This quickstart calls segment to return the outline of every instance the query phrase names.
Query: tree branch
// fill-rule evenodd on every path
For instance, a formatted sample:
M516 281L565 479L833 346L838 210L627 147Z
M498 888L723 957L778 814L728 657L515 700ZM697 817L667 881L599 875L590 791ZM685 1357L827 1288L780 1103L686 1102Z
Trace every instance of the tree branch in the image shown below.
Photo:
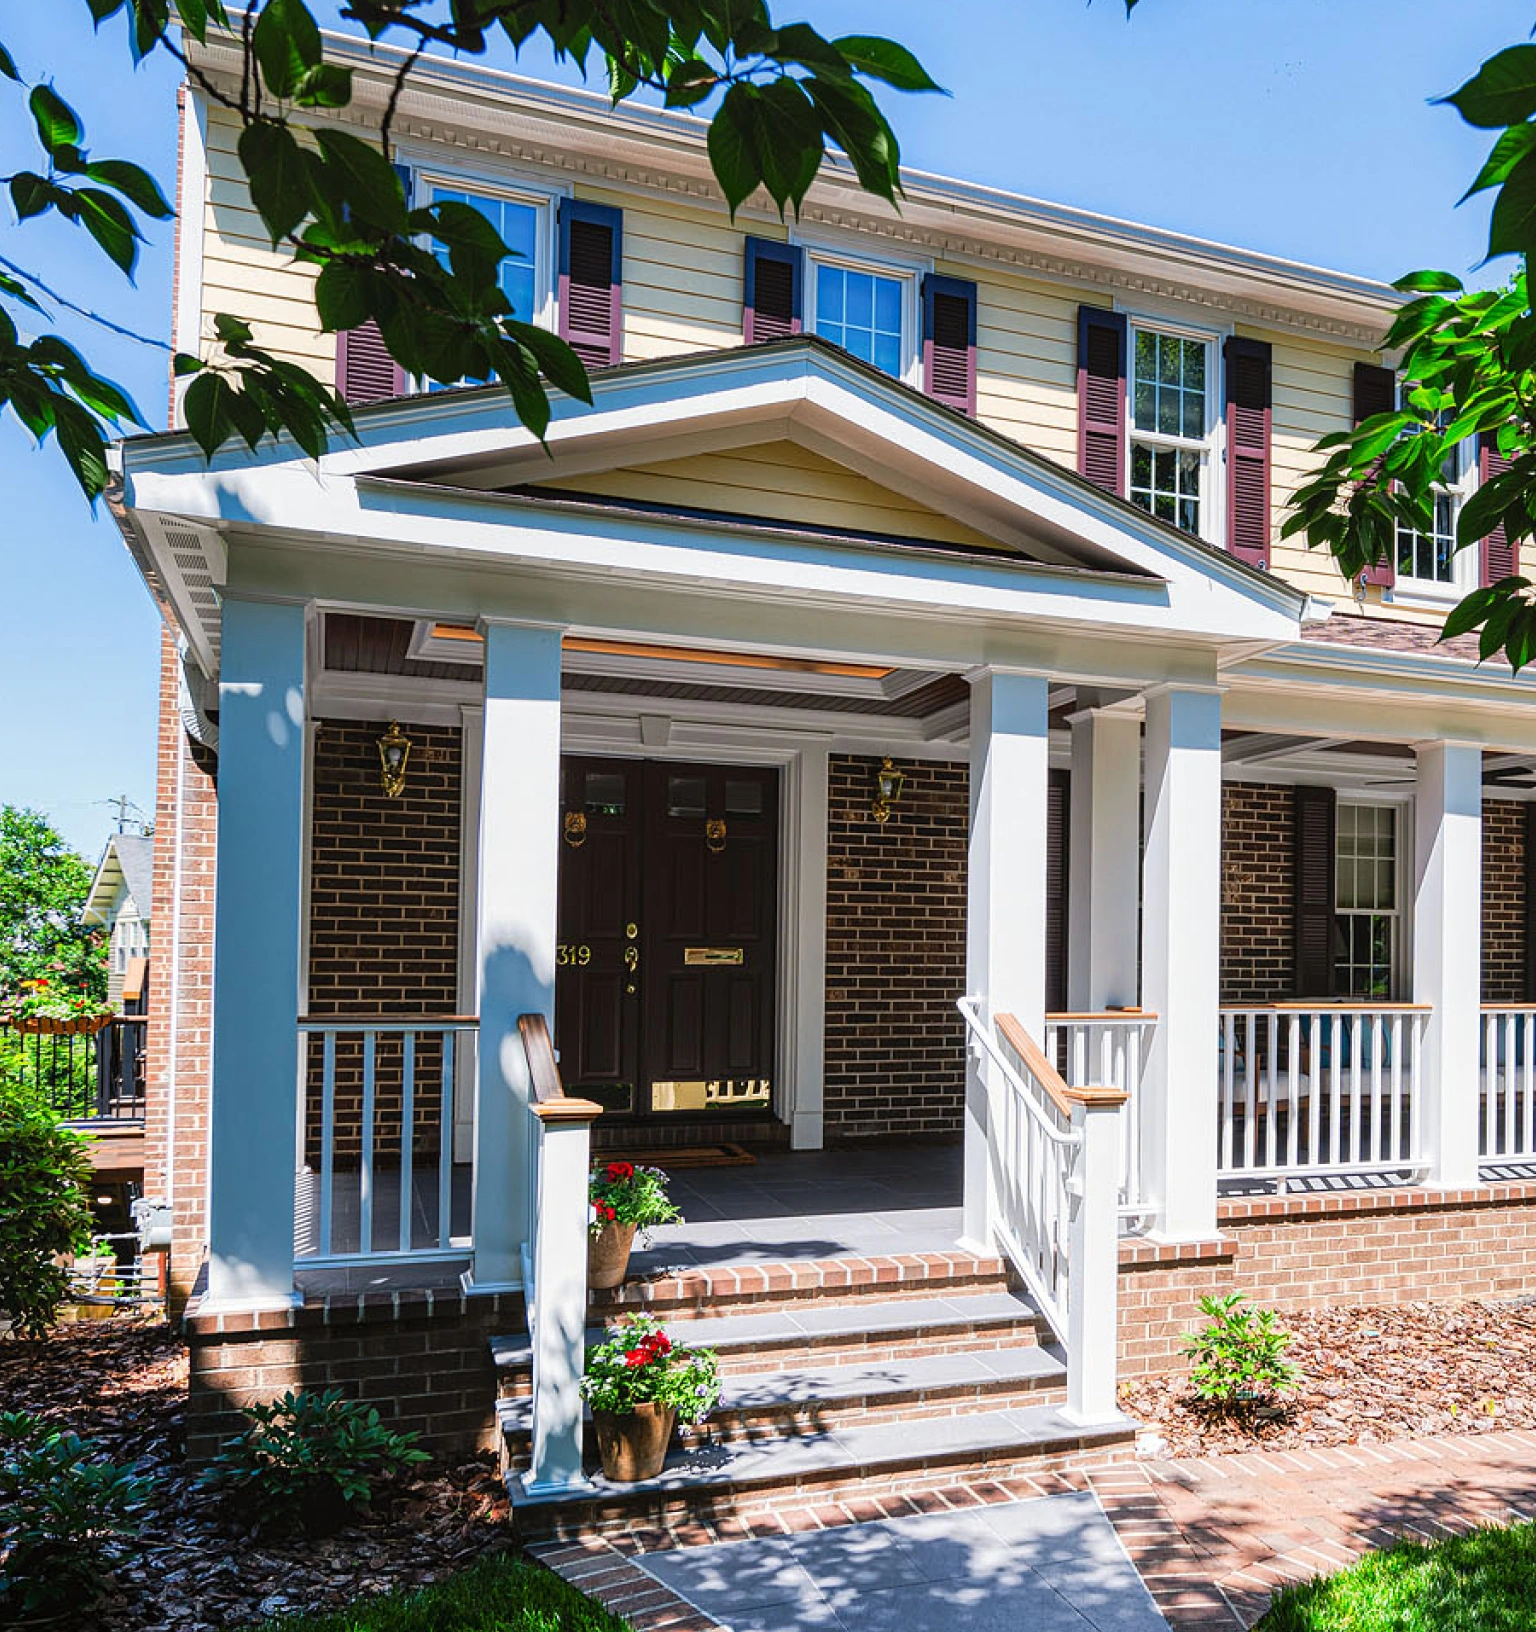
M60 294L40 278L0 254L0 266L22 279L40 291L55 303L120 336L157 349L173 352L175 348L168 342L133 331L87 308Z

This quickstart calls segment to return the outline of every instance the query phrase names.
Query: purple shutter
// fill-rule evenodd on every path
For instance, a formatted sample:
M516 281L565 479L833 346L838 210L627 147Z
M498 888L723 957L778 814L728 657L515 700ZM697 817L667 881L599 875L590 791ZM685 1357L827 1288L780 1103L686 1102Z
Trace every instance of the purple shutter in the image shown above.
M359 328L337 333L336 390L348 405L359 405L404 395L409 388L405 372L389 353L376 321L370 319Z
M1354 366L1353 391L1353 424L1357 426L1366 420L1380 414L1393 412L1397 406L1396 376L1393 370L1375 365L1357 362ZM1395 583L1396 562L1394 551L1389 553L1363 572L1363 582L1388 587Z
M925 392L936 400L973 418L976 410L977 362L977 285L973 282L930 273L922 281L923 328L922 332L923 378Z
M1524 929L1523 984L1524 1001L1536 1003L1536 802L1528 802L1523 805L1524 817L1523 837Z
M559 214L558 279L559 334L572 346L589 369L614 365L621 360L622 305L622 210L567 197L561 204Z
M1227 340L1224 350L1225 364L1228 496L1227 549L1234 557L1258 568L1269 567L1270 517L1271 348L1268 343L1234 337Z
M1333 996L1334 975L1333 954L1335 907L1336 835L1336 793L1330 786L1298 785L1293 788L1293 849L1294 995L1298 998L1319 998Z
M1124 314L1089 306L1080 306L1078 328L1078 470L1089 482L1123 498L1126 491L1126 370L1127 324Z
M1048 771L1046 901L1046 1007L1048 1011L1061 1011L1067 1008L1068 917L1070 857L1070 772L1064 768L1053 768Z
M1487 587L1519 572L1518 548L1510 544L1503 524L1480 540L1480 585ZM1482 433L1478 439L1478 478L1480 485L1509 469L1511 462L1498 451L1496 433Z
M799 246L747 236L744 242L744 280L743 337L747 345L778 339L802 333L804 254Z

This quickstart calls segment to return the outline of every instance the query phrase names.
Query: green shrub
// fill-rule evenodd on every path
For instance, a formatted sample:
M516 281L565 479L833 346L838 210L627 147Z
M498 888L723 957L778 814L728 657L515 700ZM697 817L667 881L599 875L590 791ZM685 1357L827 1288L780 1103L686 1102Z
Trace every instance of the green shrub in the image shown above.
M1185 1335L1183 1353L1192 1360L1191 1379L1199 1397L1226 1407L1247 1404L1262 1396L1270 1396L1294 1389L1301 1378L1298 1368L1283 1356L1293 1337L1277 1324L1275 1311L1247 1309L1245 1296L1235 1293L1222 1297L1204 1296L1199 1305L1210 1321L1203 1330Z
M23 1337L42 1337L53 1324L69 1290L68 1272L55 1259L86 1249L90 1244L92 1225L90 1198L93 1174L84 1139L59 1126L50 1114L19 1096L0 1091L0 1308Z
M26 1413L0 1413L0 1619L25 1618L46 1614L93 1598L112 1559L126 1549L139 1531L153 1482L100 1456L95 1442L47 1429Z
M429 1457L414 1445L418 1435L385 1428L376 1409L344 1398L338 1389L319 1394L286 1392L279 1400L243 1409L252 1426L228 1442L199 1480L207 1488L221 1490L260 1527L297 1523L308 1532L324 1534L339 1528L371 1500L375 1485L398 1477Z

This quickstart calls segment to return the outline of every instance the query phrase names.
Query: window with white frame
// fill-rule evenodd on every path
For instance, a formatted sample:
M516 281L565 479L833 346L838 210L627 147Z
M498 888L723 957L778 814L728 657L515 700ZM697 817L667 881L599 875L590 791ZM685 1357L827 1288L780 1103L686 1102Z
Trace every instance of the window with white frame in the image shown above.
M915 355L916 274L813 252L809 253L810 330L896 378L908 375Z
M1438 481L1432 489L1432 529L1427 533L1398 524L1396 535L1397 552L1396 575L1399 585L1407 589L1457 596L1476 586L1476 550L1456 551L1456 536L1460 510L1476 484L1475 441L1467 438L1448 451Z
M1341 998L1391 1000L1397 963L1400 919L1398 872L1398 810L1391 804L1340 804L1337 809L1336 852L1334 993Z
M1155 516L1193 535L1213 537L1213 457L1215 429L1211 340L1132 323L1128 385L1129 497Z

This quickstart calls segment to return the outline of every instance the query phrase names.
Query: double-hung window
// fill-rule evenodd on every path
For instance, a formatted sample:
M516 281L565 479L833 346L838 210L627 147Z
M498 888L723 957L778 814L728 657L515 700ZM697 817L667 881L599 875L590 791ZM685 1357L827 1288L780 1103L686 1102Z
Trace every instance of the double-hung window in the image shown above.
M1216 425L1212 341L1131 323L1131 365L1128 371L1129 479L1128 492L1132 502L1186 532L1209 539L1215 537L1213 457Z
M896 378L907 378L912 372L916 355L916 274L821 254L813 250L809 256L810 330Z
M1467 438L1449 450L1432 493L1432 528L1427 533L1398 524L1396 536L1397 557L1396 568L1397 588L1433 596L1458 597L1476 587L1478 558L1475 548L1457 552L1456 537L1459 514L1476 483L1475 439Z
M1398 864L1398 809L1390 804L1341 804L1337 808L1336 840L1334 994L1339 997L1383 1001L1392 999L1400 932Z

